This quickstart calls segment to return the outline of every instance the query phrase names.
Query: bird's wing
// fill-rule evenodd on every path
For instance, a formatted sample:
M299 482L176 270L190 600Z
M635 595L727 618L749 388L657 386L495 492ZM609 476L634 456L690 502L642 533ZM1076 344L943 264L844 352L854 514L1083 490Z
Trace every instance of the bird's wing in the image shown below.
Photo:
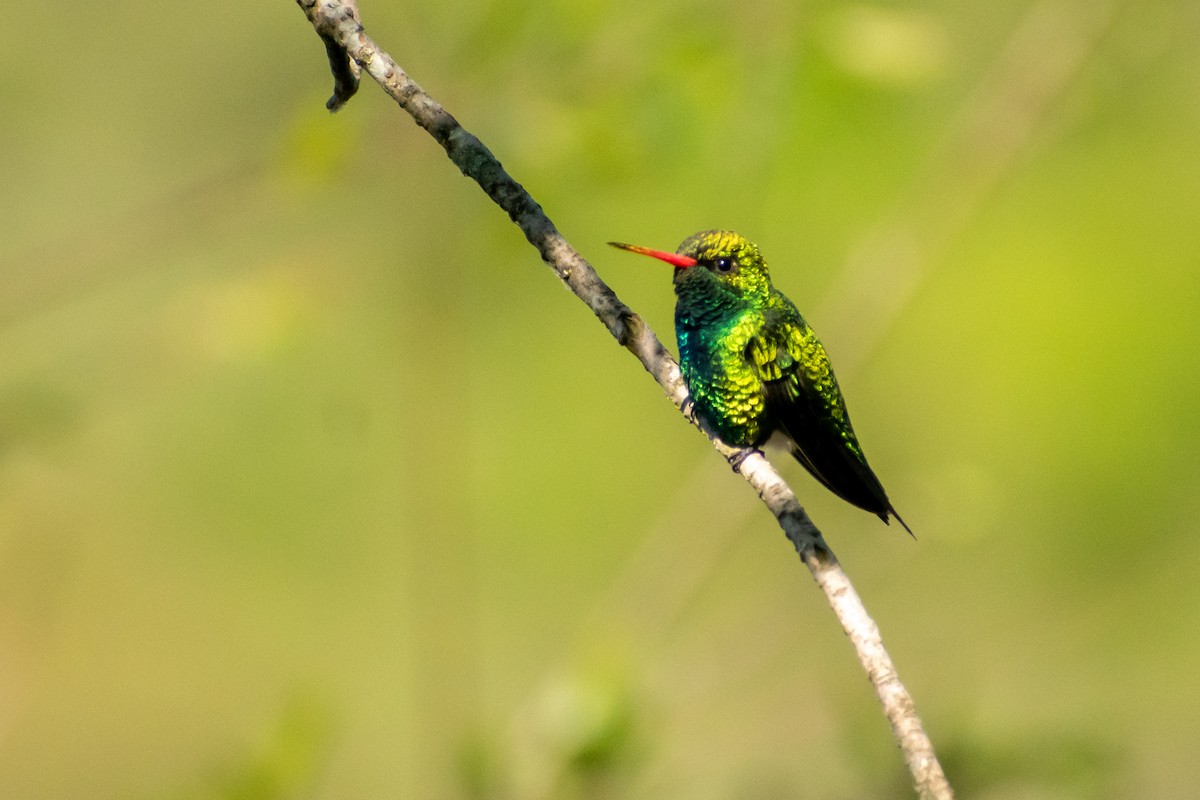
M855 436L835 377L823 346L800 315L791 309L784 309L776 315L770 315L759 334L748 345L746 355L763 383L767 409L775 424L791 439L793 455L814 477L836 494L854 505L877 514L886 520L889 512L894 513L884 489L868 465Z

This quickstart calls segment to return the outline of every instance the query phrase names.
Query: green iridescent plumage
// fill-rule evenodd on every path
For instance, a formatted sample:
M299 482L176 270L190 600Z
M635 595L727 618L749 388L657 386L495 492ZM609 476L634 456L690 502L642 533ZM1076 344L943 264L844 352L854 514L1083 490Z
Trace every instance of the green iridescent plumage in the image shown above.
M890 514L909 530L891 504L883 488L869 466L851 426L845 404L824 347L791 301L772 286L766 264L757 247L740 235L729 231L705 231L687 238L674 254L614 243L616 247L657 257L675 266L674 283L677 299L675 320L682 372L696 409L726 443L741 447L760 447L775 433L783 434L795 458L824 485L848 502L874 513L887 522Z

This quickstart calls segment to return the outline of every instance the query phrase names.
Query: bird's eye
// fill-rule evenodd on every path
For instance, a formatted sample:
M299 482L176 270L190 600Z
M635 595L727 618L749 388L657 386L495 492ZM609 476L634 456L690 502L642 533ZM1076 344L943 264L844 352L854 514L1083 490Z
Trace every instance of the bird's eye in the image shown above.
M719 257L713 262L716 271L723 273L729 273L734 268L734 262L732 258L728 257Z

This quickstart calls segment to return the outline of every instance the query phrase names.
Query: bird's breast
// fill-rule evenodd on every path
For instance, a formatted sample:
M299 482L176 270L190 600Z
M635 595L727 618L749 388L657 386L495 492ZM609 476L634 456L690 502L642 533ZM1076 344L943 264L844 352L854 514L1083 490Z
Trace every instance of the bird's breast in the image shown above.
M696 407L726 443L735 446L754 446L767 436L765 397L762 381L755 367L748 358L747 352L761 321L752 314L741 314L719 320L719 324L696 324L684 314L677 318L677 334L682 372Z

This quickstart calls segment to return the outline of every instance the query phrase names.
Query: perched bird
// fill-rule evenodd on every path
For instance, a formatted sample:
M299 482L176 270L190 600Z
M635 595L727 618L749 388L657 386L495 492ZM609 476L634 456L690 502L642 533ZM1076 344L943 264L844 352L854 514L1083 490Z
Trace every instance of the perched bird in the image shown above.
M697 233L684 240L675 254L611 241L617 248L654 257L674 266L674 286L677 297L675 321L682 373L697 411L727 445L758 449L775 433L783 436L793 456L822 484L851 504L878 515L886 524L893 515L911 535L912 531L895 510L881 484L870 467L853 430L842 395L824 347L792 302L772 285L767 266L757 246L735 232L714 230Z

